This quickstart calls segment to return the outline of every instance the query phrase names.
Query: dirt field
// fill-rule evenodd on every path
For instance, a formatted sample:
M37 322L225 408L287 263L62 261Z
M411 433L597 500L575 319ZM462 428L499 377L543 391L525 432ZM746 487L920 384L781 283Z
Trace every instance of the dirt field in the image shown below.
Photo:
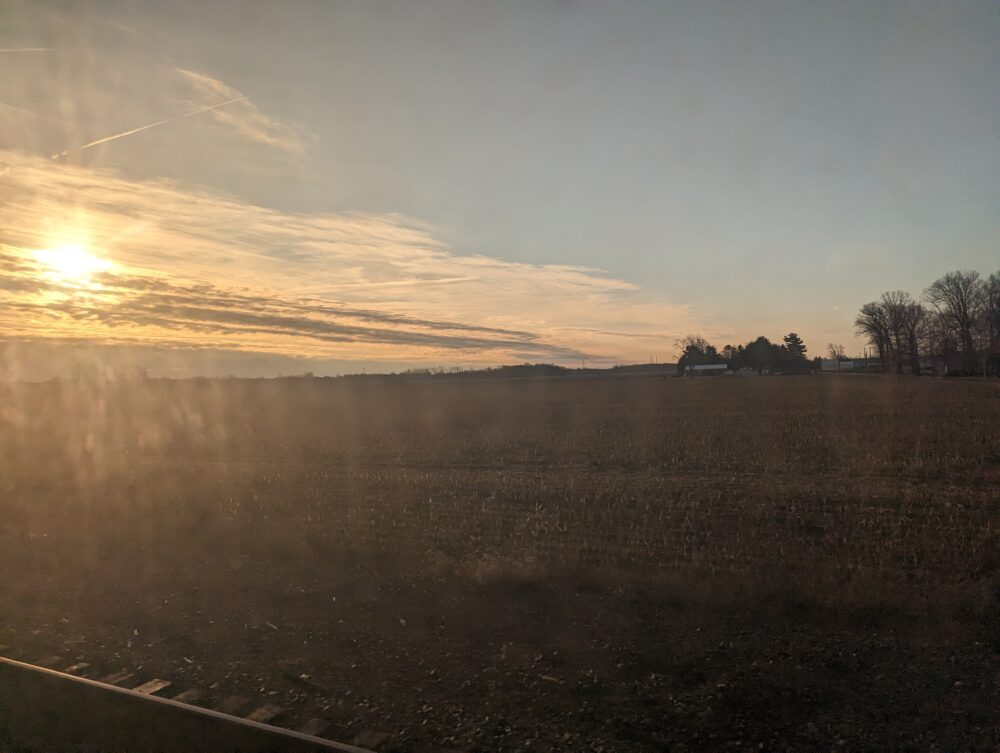
M288 708L278 722L293 727L311 717L334 719L327 736L389 751L514 751L998 750L1000 693L1000 383L829 375L738 379L560 379L496 382L352 382L328 380L149 382L99 388L70 384L0 387L0 641L27 656L55 654L113 672L124 668L205 690L204 705L238 693Z

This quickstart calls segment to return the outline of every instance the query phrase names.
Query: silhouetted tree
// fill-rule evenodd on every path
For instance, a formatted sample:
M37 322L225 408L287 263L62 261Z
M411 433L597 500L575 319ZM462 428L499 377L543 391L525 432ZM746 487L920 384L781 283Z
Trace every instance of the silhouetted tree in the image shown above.
M785 345L774 344L766 336L760 336L743 346L735 346L727 345L720 354L733 370L750 367L760 373L766 371L779 371L783 373L798 373L807 372L815 365L805 357L806 347L797 333L790 333L785 339Z
M920 343L927 337L926 318L926 309L904 290L884 292L879 300L863 306L855 322L857 333L864 335L877 350L884 371L894 370L898 375L904 373L904 365L908 364L912 373L920 373Z
M686 352L697 353L704 353L707 348L711 347L709 342L701 335L688 335L676 341L675 345L682 354Z
M890 360L894 371L898 374L903 374L904 354L906 350L905 332L906 328L905 321L907 308L913 300L907 292L900 290L884 292L879 301L886 320L891 341L891 353Z
M944 324L954 332L961 347L963 370L974 371L976 367L975 331L983 309L985 286L978 272L968 270L951 272L938 279L924 291L924 298L934 309Z
M755 369L760 373L764 370L772 368L774 360L774 350L775 346L765 336L759 336L758 338L747 344L744 350L744 355L747 361L747 365Z
M695 365L719 363L724 363L725 359L719 354L716 348L700 335L688 335L676 343L681 352L677 366L679 372L683 373L686 367L690 365Z
M863 305L855 321L855 328L858 334L864 336L877 351L883 371L888 371L891 362L893 349L893 340L888 316L881 302L873 301Z
M784 344L790 356L797 358L805 358L807 348L799 335L792 331L783 338Z
M985 282L983 288L983 313L988 342L991 347L1000 344L1000 271L992 274Z
M906 305L903 315L903 326L911 370L912 374L920 374L921 370L920 363L920 343L927 338L927 311L920 303L912 300Z
M1000 376L1000 272L995 272L985 280L983 298L983 329L986 336L986 366L990 373Z

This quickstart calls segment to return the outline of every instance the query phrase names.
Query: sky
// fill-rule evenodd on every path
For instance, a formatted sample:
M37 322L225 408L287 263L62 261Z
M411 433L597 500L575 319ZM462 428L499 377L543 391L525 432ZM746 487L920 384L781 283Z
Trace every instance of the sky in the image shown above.
M142 366L157 375L339 373L441 365L481 366L524 361L596 365L674 360L677 339L698 332L719 346L798 331L814 356L833 342L861 351L852 323L858 308L890 288L919 292L947 270L1000 269L1000 10L997 2L589 2L566 0L523 2L25 2L8 0L0 11L0 377L35 378L62 373L82 360Z

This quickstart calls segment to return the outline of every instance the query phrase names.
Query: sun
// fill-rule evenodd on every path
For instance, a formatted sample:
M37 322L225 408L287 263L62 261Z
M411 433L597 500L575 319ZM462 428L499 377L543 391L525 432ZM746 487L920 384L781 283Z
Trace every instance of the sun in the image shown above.
M64 244L54 249L40 249L34 252L36 260L46 267L50 278L56 281L71 285L89 285L93 277L101 273L111 271L113 267L113 263L88 251L83 244Z

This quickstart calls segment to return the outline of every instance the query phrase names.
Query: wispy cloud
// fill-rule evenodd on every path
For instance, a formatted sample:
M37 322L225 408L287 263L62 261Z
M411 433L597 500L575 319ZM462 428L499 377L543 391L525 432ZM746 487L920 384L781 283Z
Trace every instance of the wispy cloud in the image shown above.
M231 108L212 110L211 117L218 122L232 128L241 136L247 140L297 154L305 153L305 145L302 135L294 128L264 113L246 95L230 85L208 74L177 67L176 74L192 89L194 101L204 106L224 100L241 101Z
M24 116L31 118L36 118L51 121L56 120L50 116L44 115L22 107L18 107L5 102L0 102L0 108Z
M110 156L129 158L146 146L180 142L199 145L222 159L263 153L263 149L279 151L278 157L303 155L312 138L303 128L286 121L247 97L262 92L245 92L216 73L177 63L174 49L156 34L143 34L115 19L104 19L98 14L50 11L28 2L14 0L7 43L0 51L5 70L0 88L0 145L51 154L107 143L107 147L88 154L88 160ZM198 113L185 127L150 128ZM129 140L130 149L116 139L143 132L142 138ZM183 150L170 149L184 163Z
M490 257L457 253L442 243L432 226L397 214L289 213L266 208L170 180L132 180L113 170L64 165L21 152L0 151L0 163L10 166L0 185L0 328L35 338L72 338L151 345L170 343L302 357L430 362L496 362L502 360L645 360L648 354L664 353L677 335L695 328L691 311L650 298L635 285L584 267L514 263ZM116 265L112 271L95 275L91 285L77 287L51 277L32 250L79 242Z
M323 352L325 345L369 345L426 348L442 351L492 351L513 349L553 357L580 357L580 353L542 342L533 333L459 323L428 320L263 292L240 292L210 283L176 283L152 276L104 272L89 279L84 287L48 278L46 266L22 251L0 250L0 264L7 272L0 272L0 290L28 295L8 298L6 307L30 318L22 329L40 334L70 330L89 331L99 341L104 332L139 343L155 340L166 331L172 340L198 346L205 338L221 339L241 349L271 348L289 352Z

